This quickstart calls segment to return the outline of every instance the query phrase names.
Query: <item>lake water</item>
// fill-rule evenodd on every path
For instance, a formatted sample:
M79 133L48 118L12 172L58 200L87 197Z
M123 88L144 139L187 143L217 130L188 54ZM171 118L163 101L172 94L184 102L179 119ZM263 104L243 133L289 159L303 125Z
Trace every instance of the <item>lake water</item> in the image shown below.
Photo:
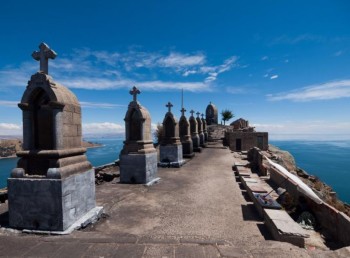
M350 175L350 168L349 164L350 160L350 140L345 141L271 141L269 142L283 150L289 151L294 157L298 167L302 168L308 173L316 176L329 185L336 191L339 198L345 202L350 203L350 193L349 189Z
M270 141L270 143L282 149L290 152L294 157L298 166L309 173L318 177L333 188L337 193L340 199L350 204L350 192L348 187L350 180L350 170L349 166L350 158L350 141L296 141ZM87 156L90 162L95 166L99 166L104 164L113 162L118 158L123 145L123 139L119 138L87 138L84 140L103 144L103 147L88 149ZM16 167L17 157L10 159L0 159L0 188L5 187L7 179L12 169Z
M86 154L88 159L92 164L94 166L99 166L104 164L111 163L118 159L119 159L119 154L123 146L123 139L119 138L84 138L84 140L91 142L98 143L102 144L102 147L94 148L89 148ZM6 187L7 183L7 179L9 176L12 169L15 168L18 160L18 158L9 158L7 159L0 159L0 188Z

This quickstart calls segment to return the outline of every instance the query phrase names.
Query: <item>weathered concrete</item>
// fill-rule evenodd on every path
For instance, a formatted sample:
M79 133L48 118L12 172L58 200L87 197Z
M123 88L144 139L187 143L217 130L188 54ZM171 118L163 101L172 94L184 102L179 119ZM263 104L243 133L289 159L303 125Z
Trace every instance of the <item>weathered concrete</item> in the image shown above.
M286 257L310 257L313 253L287 243L272 241L267 229L257 216L252 204L245 199L232 171L232 154L218 145L214 146L211 145L179 169L159 169L160 182L150 187L145 187L141 185L130 185L111 183L105 183L96 187L97 204L104 206L106 214L100 222L83 230L77 231L68 236L43 236L16 234L8 231L0 230L0 251L2 255L12 256L59 257L99 257L104 256L127 257ZM0 225L6 225L6 205L0 205ZM343 249L340 254L349 254L349 250ZM317 251L317 257L322 257L322 252ZM336 252L327 252L329 258Z

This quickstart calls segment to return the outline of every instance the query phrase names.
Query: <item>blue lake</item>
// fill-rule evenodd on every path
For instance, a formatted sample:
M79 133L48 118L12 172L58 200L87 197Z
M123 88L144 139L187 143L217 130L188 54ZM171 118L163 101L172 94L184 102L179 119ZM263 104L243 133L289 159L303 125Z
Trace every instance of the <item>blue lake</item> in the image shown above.
M272 141L270 143L282 149L290 152L294 157L298 166L309 173L318 177L333 188L337 193L340 199L350 204L350 192L348 186L348 182L350 182L350 170L348 162L350 161L350 141L294 141ZM90 162L95 166L99 166L104 164L113 162L118 158L123 145L123 139L119 138L84 138L88 141L102 144L104 146L97 148L90 148L87 152L87 156ZM0 159L0 188L5 187L7 179L12 169L16 166L17 158Z
M269 142L283 150L289 151L294 157L298 167L302 168L308 173L316 176L329 185L336 191L339 198L345 202L350 203L350 193L348 185L350 181L350 169L349 165L350 159L350 141L271 141Z
M99 166L104 164L111 163L118 159L119 159L119 154L123 146L123 139L119 138L84 138L84 140L91 142L98 143L102 144L102 147L95 148L91 148L87 149L87 153L86 154L88 159L92 164L94 166ZM12 169L15 168L18 160L18 158L10 158L6 159L0 159L0 188L6 187L7 183L6 183Z

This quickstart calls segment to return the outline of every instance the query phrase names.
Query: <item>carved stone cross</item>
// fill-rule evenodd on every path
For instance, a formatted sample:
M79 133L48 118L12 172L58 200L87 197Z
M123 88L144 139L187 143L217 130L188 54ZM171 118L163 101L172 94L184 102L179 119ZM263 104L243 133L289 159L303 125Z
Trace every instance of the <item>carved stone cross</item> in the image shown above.
M182 116L185 116L186 109L182 107L182 109L180 110L182 114Z
M192 117L195 112L194 110L193 110L190 111L191 115Z
M128 92L132 95L133 95L133 101L136 102L137 102L137 94L140 94L141 93L139 89L134 86L135 87L131 88L133 89Z
M168 102L166 106L167 108L168 106L168 112L171 112L171 107L173 107L172 103L170 102Z
M201 116L203 120L204 118L204 114L202 112Z
M197 118L198 116L199 118L200 112L195 113L197 114Z
M49 58L53 59L57 56L56 52L51 49L50 49L48 45L44 43L41 43L39 46L40 51L34 51L32 54L32 56L35 60L40 61L40 71L46 74L48 74L48 60Z

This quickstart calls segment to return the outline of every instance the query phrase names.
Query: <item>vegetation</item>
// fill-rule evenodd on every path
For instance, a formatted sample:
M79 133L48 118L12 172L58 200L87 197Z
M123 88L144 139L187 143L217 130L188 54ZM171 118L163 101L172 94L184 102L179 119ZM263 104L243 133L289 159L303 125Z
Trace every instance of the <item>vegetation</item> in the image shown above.
M228 121L234 117L234 115L231 110L226 109L221 112L222 119L224 122L224 126L227 120Z
M154 133L154 136L156 140L157 144L160 144L162 140L163 134L163 125L160 123L158 123L157 126L157 128Z

